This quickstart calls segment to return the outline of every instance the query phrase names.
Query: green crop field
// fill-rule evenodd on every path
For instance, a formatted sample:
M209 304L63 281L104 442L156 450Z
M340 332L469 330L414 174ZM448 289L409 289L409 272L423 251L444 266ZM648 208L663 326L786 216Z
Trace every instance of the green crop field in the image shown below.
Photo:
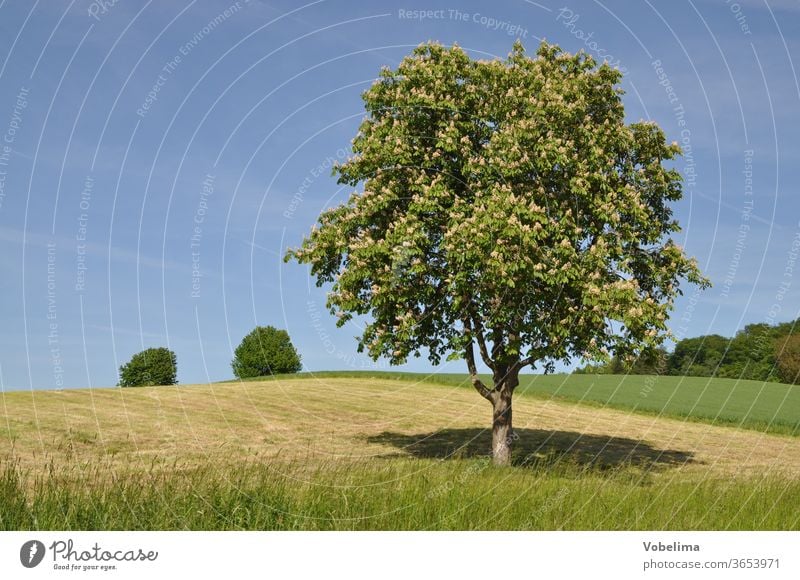
M0 529L796 529L800 528L800 438L784 433L767 433L735 427L732 422L752 418L751 428L777 410L774 396L753 396L753 388L776 389L788 402L777 407L784 425L790 425L789 402L796 403L786 386L714 381L710 394L695 395L675 378L658 378L647 397L638 396L646 377L540 376L526 380L514 405L514 466L497 469L489 461L491 407L456 375L438 376L325 373L257 381L163 387L3 393L0 408ZM731 401L744 406L749 398L757 403L736 415ZM729 397L721 395L726 385L747 387ZM722 425L700 419L713 417L726 411ZM680 385L674 397L658 391ZM714 412L711 395L723 404ZM668 415L656 416L666 404Z

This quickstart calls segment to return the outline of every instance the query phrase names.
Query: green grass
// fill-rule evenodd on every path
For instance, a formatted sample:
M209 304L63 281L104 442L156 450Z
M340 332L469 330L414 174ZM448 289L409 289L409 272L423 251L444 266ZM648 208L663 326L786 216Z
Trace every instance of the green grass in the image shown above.
M541 398L556 398L567 401L633 411L641 413L706 422L786 435L800 436L800 386L769 382L701 377L624 375L575 375L558 374L554 375L521 375L517 394ZM330 371L318 373L302 373L297 375L268 377L273 380L292 377L366 378L371 377L403 381L433 383L472 389L467 375L454 373L430 374L401 372L345 371ZM482 376L485 383L490 384L491 376Z
M18 469L9 465L0 476L0 530L62 529L193 530L633 530L645 529L794 530L800 528L800 481L775 478L728 479L684 475L668 479L652 479L646 471L622 467L610 470L597 470L567 463L497 468L480 458L448 461L390 459L319 465L310 470L299 464L242 463L225 467L215 466L116 473L110 476L100 466L86 466L40 476L28 490Z

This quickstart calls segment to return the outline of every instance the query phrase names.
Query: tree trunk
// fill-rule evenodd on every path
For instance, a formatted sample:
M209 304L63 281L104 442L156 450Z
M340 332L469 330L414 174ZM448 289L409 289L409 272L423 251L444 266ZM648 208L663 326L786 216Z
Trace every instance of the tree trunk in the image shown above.
M514 437L512 427L512 390L508 388L502 388L497 392L493 402L492 447L493 461L494 465L507 466L511 464L511 458L512 444Z
M511 466L512 452L512 443L517 438L512 427L512 398L514 390L519 384L519 370L529 362L520 361L518 357L509 361L507 357L504 362L491 361L486 354L484 359L493 371L493 389L487 388L479 378L475 362L472 343L464 350L472 384L481 396L492 403L493 409L492 436L492 455L494 464L500 466ZM466 329L471 330L471 323L469 319L464 319L464 325ZM486 351L484 344L480 342L482 354Z

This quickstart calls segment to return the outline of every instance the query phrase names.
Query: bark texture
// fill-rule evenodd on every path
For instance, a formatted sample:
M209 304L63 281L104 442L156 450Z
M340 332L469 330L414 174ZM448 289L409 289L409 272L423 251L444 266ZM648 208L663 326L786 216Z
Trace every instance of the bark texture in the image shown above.
M493 399L492 446L493 463L496 465L506 466L511 464L512 443L514 438L512 424L512 392L508 389L503 389L495 392Z

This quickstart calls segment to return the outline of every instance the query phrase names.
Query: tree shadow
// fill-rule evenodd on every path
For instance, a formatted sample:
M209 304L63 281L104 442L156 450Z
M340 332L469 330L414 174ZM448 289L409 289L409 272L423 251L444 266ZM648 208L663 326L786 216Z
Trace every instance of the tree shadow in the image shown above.
M514 430L512 463L517 466L551 466L559 463L574 464L587 468L601 470L629 466L652 470L681 466L695 461L693 452L668 449L658 449L641 440L619 437L591 435L567 431L555 431L523 428ZM392 456L410 456L420 458L445 459L463 459L489 456L491 449L491 433L490 429L468 428L447 429L425 434L408 434L387 432L367 437L367 442L392 445L402 451Z

